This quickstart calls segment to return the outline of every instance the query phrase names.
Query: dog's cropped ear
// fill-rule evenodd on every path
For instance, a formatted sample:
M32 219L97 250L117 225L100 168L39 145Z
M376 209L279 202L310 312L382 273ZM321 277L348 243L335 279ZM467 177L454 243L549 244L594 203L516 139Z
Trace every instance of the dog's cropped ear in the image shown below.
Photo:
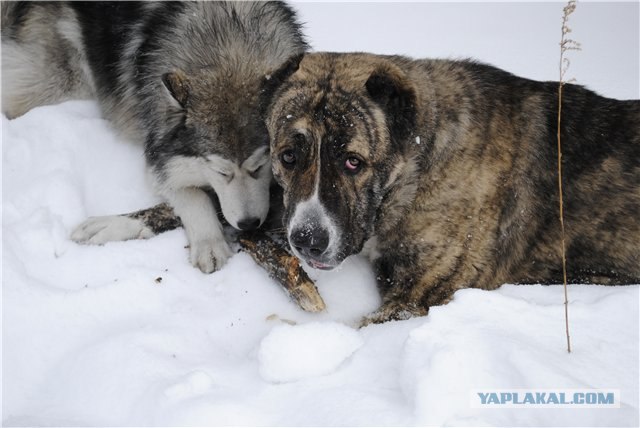
M298 54L291 57L277 69L271 73L264 76L262 83L260 97L260 109L264 116L272 100L273 96L279 87L283 84L285 80L297 71L304 56L304 54Z
M190 92L190 87L189 80L185 74L182 71L178 70L177 71L166 73L162 77L163 83L171 96L171 100L178 103L174 107L185 108Z
M388 128L393 142L400 142L405 140L411 135L415 128L417 120L416 101L416 93L414 87L401 70L394 65L390 64L384 64L375 69L366 81L365 86L370 97L381 107L385 114Z

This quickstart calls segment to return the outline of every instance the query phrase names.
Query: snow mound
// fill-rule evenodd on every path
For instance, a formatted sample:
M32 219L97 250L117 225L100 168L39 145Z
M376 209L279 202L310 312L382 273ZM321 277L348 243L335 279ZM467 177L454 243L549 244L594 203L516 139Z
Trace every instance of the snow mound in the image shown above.
M638 312L638 287L607 287L588 285L570 286L570 332L574 348L570 354L566 351L560 287L505 285L495 292L470 289L458 291L450 305L431 308L426 323L410 332L404 345L400 376L403 393L415 404L417 425L454 426L468 425L497 426L543 426L551 424L558 426L605 426L612 423L612 409L556 409L552 417L539 409L475 409L470 407L470 394L476 390L531 388L621 389L621 408L617 410L617 422L638 420L638 368L628 364L638 352L637 327L628 326L630 315ZM597 367L626 368L621 370L593 370Z
M194 371L188 375L185 379L172 385L164 390L164 395L170 398L178 400L181 399L194 397L202 394L212 388L214 382L212 378L208 373L201 371Z
M364 342L357 331L344 325L333 322L313 323L295 326L287 325L281 325L274 328L261 342L258 354L260 375L266 381L278 383L292 382L312 377L326 375L336 371L343 362L362 346Z

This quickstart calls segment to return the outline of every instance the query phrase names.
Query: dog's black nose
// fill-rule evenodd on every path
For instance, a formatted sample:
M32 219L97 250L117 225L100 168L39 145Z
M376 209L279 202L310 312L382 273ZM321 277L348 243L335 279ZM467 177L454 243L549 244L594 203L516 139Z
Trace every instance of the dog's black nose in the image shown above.
M241 230L246 231L253 230L259 227L261 222L259 218L251 217L250 218L246 218L239 221L238 222L238 228Z
M328 247L330 239L328 230L321 227L315 228L304 228L292 231L290 238L291 243L299 253L305 256L313 258L317 258L323 254Z

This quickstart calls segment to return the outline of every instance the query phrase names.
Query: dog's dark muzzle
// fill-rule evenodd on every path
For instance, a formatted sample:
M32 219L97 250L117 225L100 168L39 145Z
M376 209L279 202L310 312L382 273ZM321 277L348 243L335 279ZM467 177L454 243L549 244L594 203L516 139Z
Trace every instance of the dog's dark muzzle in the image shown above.
M298 255L306 261L312 268L328 270L334 267L332 264L328 264L326 258L326 254L330 241L329 231L322 227L311 224L292 231L289 236L289 240L292 247Z

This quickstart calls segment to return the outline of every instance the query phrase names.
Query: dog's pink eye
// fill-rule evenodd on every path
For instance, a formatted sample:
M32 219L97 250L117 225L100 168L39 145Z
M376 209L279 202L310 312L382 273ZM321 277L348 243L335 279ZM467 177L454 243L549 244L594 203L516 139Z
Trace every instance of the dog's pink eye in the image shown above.
M345 164L346 169L351 172L355 172L359 169L361 165L361 161L358 159L354 157L350 157L346 159Z

